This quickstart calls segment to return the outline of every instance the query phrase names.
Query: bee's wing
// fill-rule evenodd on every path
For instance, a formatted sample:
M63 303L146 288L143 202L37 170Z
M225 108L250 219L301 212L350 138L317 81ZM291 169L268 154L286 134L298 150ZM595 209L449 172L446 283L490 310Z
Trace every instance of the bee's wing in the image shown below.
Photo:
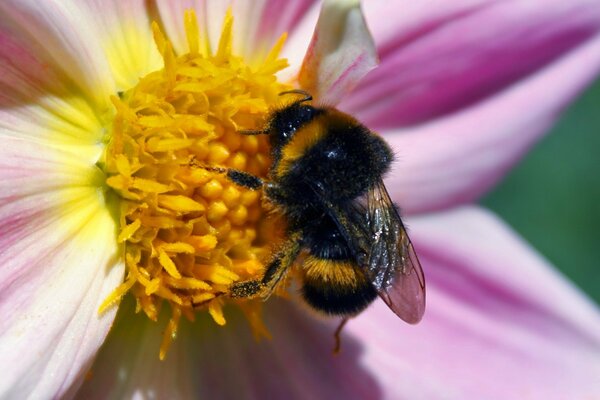
M364 197L343 207L328 201L323 189L308 180L306 182L313 190L338 228L353 253L357 263L364 268L381 298L400 318L409 323L418 323L422 318L425 307L425 284L424 275L414 249L396 208L391 200L382 180L378 180L369 190Z
M418 323L422 318L425 307L425 284L424 275L417 256L396 208L391 200L381 179L371 187L366 196L366 218L372 240L366 267L373 283L382 299L400 318L409 323Z

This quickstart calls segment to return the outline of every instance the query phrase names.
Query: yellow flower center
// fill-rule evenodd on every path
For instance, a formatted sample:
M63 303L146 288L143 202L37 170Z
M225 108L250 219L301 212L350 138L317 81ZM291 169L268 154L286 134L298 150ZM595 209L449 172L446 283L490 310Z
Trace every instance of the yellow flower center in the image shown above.
M232 18L229 13L225 18L219 44L213 55L199 52L198 28L193 10L185 14L185 24L189 53L177 57L157 25L153 24L155 41L164 61L164 68L142 77L136 86L112 100L117 111L104 161L107 183L119 196L120 228L117 241L124 244L124 255L127 271L125 280L102 305L103 310L119 301L125 293L132 293L137 303L137 312L143 311L150 319L157 320L160 308L167 302L172 314L159 352L162 360L175 334L181 315L193 321L195 311L206 309L218 325L226 324L222 309L230 285L234 282L260 276L271 251L271 244L282 234L275 218L267 218L261 199L261 192L245 189L233 183L213 167L240 169L261 177L266 176L270 165L268 139L263 136L243 136L239 130L260 128L270 108L277 102L278 94L290 88L278 82L274 74L287 66L287 62L277 56L284 42L283 36L260 65L250 66L232 52ZM256 332L267 334L257 315L256 304L241 304Z

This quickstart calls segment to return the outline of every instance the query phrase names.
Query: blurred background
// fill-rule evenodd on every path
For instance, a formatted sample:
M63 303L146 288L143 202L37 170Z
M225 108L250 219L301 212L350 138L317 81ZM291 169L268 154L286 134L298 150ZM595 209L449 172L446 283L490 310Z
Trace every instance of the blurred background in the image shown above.
M600 80L597 80L567 111L555 127L495 189L482 200L482 204L496 212L564 274L585 291L596 303L600 305Z

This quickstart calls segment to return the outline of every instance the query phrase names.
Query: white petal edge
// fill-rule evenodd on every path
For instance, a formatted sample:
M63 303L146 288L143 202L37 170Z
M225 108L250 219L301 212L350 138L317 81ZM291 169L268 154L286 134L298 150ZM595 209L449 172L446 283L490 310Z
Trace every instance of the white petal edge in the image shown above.
M357 85L361 78L377 65L377 57L375 45L367 27L360 6L360 2L356 0L325 0L322 7L313 36L298 76L299 85L313 95L316 100L322 104L335 105Z

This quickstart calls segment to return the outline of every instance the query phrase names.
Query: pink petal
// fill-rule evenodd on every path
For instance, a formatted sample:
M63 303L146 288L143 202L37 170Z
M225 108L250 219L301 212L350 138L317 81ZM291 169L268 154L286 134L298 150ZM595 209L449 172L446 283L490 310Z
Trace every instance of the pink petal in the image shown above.
M28 186L29 180L24 178L21 189L14 187L7 195L3 190L0 202L0 226L4 227L0 240L1 263L0 268L0 368L3 372L0 381L0 398L57 398L83 379L96 351L103 341L111 325L116 310L110 310L101 316L98 315L99 305L123 279L123 265L118 262L114 221L107 208L101 201L97 188L74 185L66 188L38 191ZM3 179L6 170L1 168ZM52 173L45 177L52 179Z
M184 11L191 8L195 9L200 30L201 42L206 40L213 52L217 47L221 32L223 20L228 9L232 10L234 21L234 34L233 45L237 54L243 55L251 62L255 60L262 60L281 35L285 32L293 31L298 22L315 1L311 0L303 0L291 2L284 2L276 0L244 1L199 1L189 0L176 2L164 0L157 3L161 19L165 27L168 36L178 53L186 53L188 49L183 22Z
M330 0L324 2L313 36L298 76L298 80L301 87L309 92L321 103L335 105L348 93L355 87L363 76L377 65L377 56L373 41L364 21L359 1L355 0L337 1Z
M91 379L85 382L77 397L83 399L111 399L145 397L151 394L157 398L258 399L355 399L376 398L381 391L370 371L360 365L361 354L364 350L363 345L349 338L345 343L344 351L338 358L332 355L334 323L314 320L306 311L274 299L267 304L266 317L273 339L258 342L254 339L244 318L233 309L226 309L227 325L220 328L204 316L194 324L184 321L165 361L158 361L158 352L167 313L155 324L142 315L134 315L132 303L117 316L115 327L110 333L91 370Z
M82 380L97 349L103 341L114 317L115 309L98 316L99 305L122 280L124 267L119 261L115 235L115 222L104 200L103 187L104 177L94 164L101 150L97 143L101 136L93 118L78 108L76 99L62 100L48 95L40 99L40 104L24 104L0 110L0 236L0 368L4 372L0 378L0 398L57 398Z
M424 267L428 285L428 309L421 324L417 326L408 326L402 323L380 303L348 324L348 335L366 343L363 365L376 375L384 387L396 387L402 398L487 399L574 399L595 398L600 392L600 314L595 306L492 214L474 207L409 220L411 236Z
M373 29L381 60L381 66L367 77L343 106L346 110L356 110L361 118L373 128L403 126L421 123L464 108L483 99L490 97L537 72L587 41L600 31L600 9L596 1L580 0L566 3L560 0L508 1L457 1L445 3L397 0L390 2L365 2L367 20ZM398 14L398 18L389 18L390 12Z
M320 4L315 3L304 15L297 23L289 33L288 37L282 51L282 57L288 60L289 67L277 73L279 81L286 82L296 83L297 78L308 49L320 15L321 9Z
M342 354L332 356L333 334L337 321L312 318L308 311L277 300L270 300L265 310L266 321L274 340L255 343L245 321L233 310L227 309L228 324L219 328L205 316L195 323L184 322L166 360L160 363L157 355L167 314L156 324L141 316L132 316L133 301L124 309L92 368L92 379L85 382L78 396L82 398L130 398L151 393L158 398L285 398L294 399L317 398L499 399L514 398L542 399L593 398L600 388L596 378L600 372L600 319L597 309L496 218L478 208L467 208L411 220L411 233L428 277L429 303L424 321L418 326L405 325L381 301L349 323L343 335Z
M58 68L50 67L42 52L38 51L21 36L1 25L5 21L0 18L0 139L2 159L0 163L10 161L10 153L14 155L35 158L40 154L26 154L27 144L23 148L22 143L33 141L41 151L61 145L63 149L69 148L71 156L87 160L88 165L96 162L101 151L99 146L105 133L97 111L80 92L73 87L73 83ZM11 170L28 169L29 165L17 159ZM14 141L9 144L6 140Z
M445 208L476 199L497 183L504 175L552 125L566 106L596 75L600 66L600 35L515 85L477 104L410 130L400 130L385 136L397 153L397 161L388 181L388 188L405 212L412 213Z
M0 59L4 59L15 69L21 68L24 73L36 80L41 79L30 72L41 69L51 71L42 71L41 78L44 82L48 82L48 76L56 76L67 90L60 94L64 96L81 93L99 110L104 111L112 107L109 102L108 95L116 92L113 79L108 65L94 35L94 31L72 3L26 0L8 0L0 3ZM35 65L27 66L27 60L35 58ZM18 42L16 53L10 52Z
M597 309L496 218L482 210L473 207L411 220L411 233L427 275L429 304L423 323L416 326L405 325L381 301L349 323L343 335L342 354L332 356L333 334L337 321L310 318L310 312L276 300L268 301L265 316L274 340L255 343L247 326L233 310L227 310L228 324L223 328L217 327L205 317L193 324L184 322L166 360L160 363L157 355L167 314L156 325L141 316L130 317L134 304L123 311L92 369L92 379L85 382L79 398L130 398L152 393L158 398L313 398L502 399L511 398L546 399L595 398L600 391L600 383L596 378L600 372L600 316Z

